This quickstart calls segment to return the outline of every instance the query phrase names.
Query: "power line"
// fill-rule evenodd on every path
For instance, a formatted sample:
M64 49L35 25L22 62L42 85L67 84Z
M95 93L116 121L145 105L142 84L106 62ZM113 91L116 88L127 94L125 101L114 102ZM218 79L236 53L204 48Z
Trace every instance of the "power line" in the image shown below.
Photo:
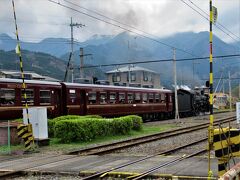
M233 33L222 25L218 23L214 25L221 31L227 35L235 41L239 41L237 39L232 36L228 33L229 31L232 35ZM186 2L183 0L179 0L196 12L205 19L209 22L210 21L208 17L207 15L207 17L205 16L200 12L191 6ZM201 9L201 8L196 5L193 6L195 6L199 9L206 14L208 14ZM240 38L234 34L234 36L236 36L239 40ZM223 31L223 28L227 30L228 31L227 33L224 29ZM219 27L221 26L224 28Z
M142 61L129 62L123 63L117 63L109 64L97 65L85 66L82 68L94 68L98 67L102 68L100 67L116 66L126 65L139 64L153 63L162 62L171 62L174 60L172 59L161 59L159 60ZM200 60L209 59L209 57L198 57L194 58L185 58L176 60L176 62L189 61ZM215 56L212 58L216 59L221 58L240 57L240 54L234 54L236 55L231 55Z
M91 12L107 19L115 22L128 27L136 30L143 33L153 37L158 38L158 37L145 31L139 29L135 27L128 24L124 23L112 18L108 17L105 15L104 15L97 11L91 10L85 7L79 5L75 3L71 2L67 0L62 0L72 5L76 6L85 10Z
M97 17L84 12L78 10L63 4L59 2L56 2L52 0L47 0L50 2L58 5L71 10L76 12L87 16L94 19L101 21L105 23L119 28L132 33L139 35L141 37L152 40L153 41L168 47L172 49L176 48L175 49L177 50L196 57L197 56L189 52L179 48L175 47L163 42L148 36L135 31L124 27L120 25L116 24L113 23Z
M228 29L223 25L221 23L217 22L215 23L217 24L223 28L231 34L240 40L240 37L236 35ZM205 14L207 15L208 18L209 16L207 12L206 12L194 3L193 1L189 0L188 1L190 2L197 8Z

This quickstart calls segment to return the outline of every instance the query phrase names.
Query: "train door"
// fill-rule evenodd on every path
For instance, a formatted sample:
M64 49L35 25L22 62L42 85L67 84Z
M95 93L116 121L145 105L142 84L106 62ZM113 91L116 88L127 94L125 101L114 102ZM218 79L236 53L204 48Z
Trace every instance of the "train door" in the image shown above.
M53 95L54 99L53 101L54 101L53 105L54 103L54 116L57 117L61 115L63 115L63 114L61 110L62 109L60 100L61 94L61 90L59 89L55 89L54 91L52 90Z
M80 90L80 115L86 115L87 114L86 109L87 111L86 106L86 94L85 90Z

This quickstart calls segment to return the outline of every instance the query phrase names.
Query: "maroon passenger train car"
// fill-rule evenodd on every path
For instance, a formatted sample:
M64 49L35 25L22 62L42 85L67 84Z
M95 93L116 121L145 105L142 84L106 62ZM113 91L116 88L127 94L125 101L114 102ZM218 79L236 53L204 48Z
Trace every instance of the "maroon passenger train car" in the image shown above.
M103 85L87 84L67 83L62 83L63 97L63 104L67 104L64 107L64 114L79 114L81 115L96 114L104 116L113 116L131 114L137 114L143 116L143 118L159 118L164 117L166 118L171 116L173 111L172 96L172 91L163 89L136 88L132 87L115 86Z
M50 117L55 117L61 115L61 90L62 88L60 83L55 82L51 82L31 80L25 80L26 86L26 91L28 102L29 107L47 107L48 115ZM16 119L22 117L22 111L24 103L22 84L22 80L18 79L14 79L0 78L0 120Z
M68 83L48 82L44 81L26 80L26 90L29 106L30 107L42 106L47 107L49 117L56 117L60 115L73 114L79 115L96 114L108 117L131 114L137 114L143 116L143 118L167 118L173 114L172 91L163 89L159 89L137 88L131 87L111 86L87 84ZM22 117L22 109L24 103L22 85L22 81L17 79L0 79L0 120L4 120L18 118Z

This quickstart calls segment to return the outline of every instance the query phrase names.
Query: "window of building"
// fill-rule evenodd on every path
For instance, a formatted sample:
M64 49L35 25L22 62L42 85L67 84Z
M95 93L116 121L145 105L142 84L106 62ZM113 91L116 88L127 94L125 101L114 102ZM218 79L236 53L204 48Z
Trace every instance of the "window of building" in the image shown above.
M143 93L142 95L142 99L143 103L147 103L148 102L147 93Z
M96 92L89 92L88 95L88 104L96 104Z
M144 81L148 81L148 73L147 72L143 72L143 79Z
M100 104L107 104L107 93L105 92L100 92Z
M0 89L0 105L5 105L3 106L8 105L14 105L15 103L15 89L1 88Z
M40 105L47 105L51 104L51 94L50 90L40 90Z
M133 93L128 93L128 103L131 104L133 103Z
M116 102L116 93L114 92L110 92L110 102L111 104L115 104Z
M25 93L26 91L27 101L28 105L34 105L34 90L32 89L26 89ZM21 95L22 99L21 101L23 105L24 103L25 105L24 91L22 88L22 97Z
M141 94L139 93L135 93L135 103L140 103L141 101Z
M116 73L112 75L112 81L115 82L120 82L121 81L121 77L119 73Z
M125 104L125 93L119 93L119 103L124 104Z
M154 102L154 97L153 93L149 93L149 102L152 103Z
M156 103L159 103L160 101L160 97L158 93L155 94L155 99Z
M130 80L132 81L136 81L136 73L134 72L130 72L130 75L131 79ZM129 81L129 73L127 73L127 81Z

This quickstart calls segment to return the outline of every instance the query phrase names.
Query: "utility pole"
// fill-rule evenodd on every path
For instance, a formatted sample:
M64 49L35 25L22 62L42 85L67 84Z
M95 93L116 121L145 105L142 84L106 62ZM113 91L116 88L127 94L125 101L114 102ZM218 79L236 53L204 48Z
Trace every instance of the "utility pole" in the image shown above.
M73 83L74 78L73 75L74 77L73 72L73 62L72 61L74 48L73 47L73 40L74 42L73 33L73 27L77 27L77 28L85 26L85 25L77 23L73 23L72 18L71 16L71 22L70 26L71 30L71 52L72 54L70 62L72 62L70 64L70 68L72 76L71 78Z
M231 113L232 111L232 99L231 86L231 81L230 70L229 73L229 97L230 109Z
M174 79L174 83L175 97L175 120L179 120L179 117L178 104L177 88L177 83L176 68L176 50L177 49L173 48L173 64L174 68L173 66Z
M84 54L83 49L84 48L80 48L80 78L84 78L84 73L83 69L84 63L84 56L90 56L93 54Z
M129 64L128 69L129 67L128 72L128 86L130 86L131 82L131 74L130 67L131 69L131 64ZM129 39L128 41L128 60L130 63L130 59L129 48Z

